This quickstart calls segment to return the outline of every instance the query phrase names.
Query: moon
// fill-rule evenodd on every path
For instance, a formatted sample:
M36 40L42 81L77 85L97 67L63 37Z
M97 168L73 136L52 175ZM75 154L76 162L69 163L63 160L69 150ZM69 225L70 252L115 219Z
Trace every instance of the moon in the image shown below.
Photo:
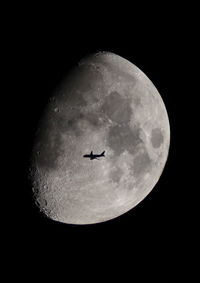
M71 71L57 88L48 102L46 108L39 124L34 143L31 161L31 176L34 200L43 214L53 220L70 224L91 224L103 222L117 217L125 213L134 207L144 199L156 185L163 171L168 155L170 140L170 128L168 116L164 103L155 86L141 70L129 61L115 54L108 52L99 52L88 56L81 60L77 66ZM82 156L92 151L97 155L105 150L105 157L98 160L91 160Z

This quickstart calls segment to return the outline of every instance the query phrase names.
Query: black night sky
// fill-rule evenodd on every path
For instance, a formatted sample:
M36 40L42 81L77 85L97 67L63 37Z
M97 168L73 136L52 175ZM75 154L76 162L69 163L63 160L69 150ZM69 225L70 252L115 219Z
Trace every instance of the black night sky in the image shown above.
M153 24L152 19L138 21L133 17L123 16L123 24L117 16L109 18L108 14L81 16L66 8L66 16L47 12L35 13L27 12L12 25L8 53L12 59L11 66L15 91L11 95L14 116L12 124L12 136L18 137L15 141L13 173L10 177L10 187L13 205L9 209L9 221L7 222L9 258L23 269L17 268L18 275L25 274L25 268L30 270L29 276L51 275L52 269L57 268L57 277L64 271L66 276L63 280L69 280L68 276L73 276L75 282L79 277L97 282L95 278L103 278L106 272L116 274L121 271L125 272L123 281L128 282L125 277L131 275L141 270L141 274L150 272L163 274L157 282L171 282L171 272L181 257L182 253L182 237L185 233L184 209L181 197L188 185L186 180L182 180L183 173L182 169L184 161L182 153L185 149L181 137L184 128L182 121L183 108L187 104L180 90L183 78L179 75L183 67L182 59L185 54L185 34L186 30L171 17L161 21L163 14ZM162 175L158 183L151 193L136 207L122 216L104 223L93 225L66 225L49 220L40 215L33 203L31 187L28 178L29 159L34 135L41 114L49 96L70 68L76 64L84 56L95 51L109 51L117 54L131 61L143 71L152 81L160 93L168 111L171 130L171 142L168 160ZM91 276L94 271L95 277Z

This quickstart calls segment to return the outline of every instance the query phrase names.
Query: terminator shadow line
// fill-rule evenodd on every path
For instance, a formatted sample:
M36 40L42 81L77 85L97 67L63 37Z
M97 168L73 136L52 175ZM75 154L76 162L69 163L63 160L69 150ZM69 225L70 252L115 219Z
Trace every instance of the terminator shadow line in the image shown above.
M100 160L97 158L105 157L104 153L106 152L104 151L100 154L93 154L93 152L92 150L90 154L86 154L82 156L85 158L90 158L90 160L95 160L93 159Z

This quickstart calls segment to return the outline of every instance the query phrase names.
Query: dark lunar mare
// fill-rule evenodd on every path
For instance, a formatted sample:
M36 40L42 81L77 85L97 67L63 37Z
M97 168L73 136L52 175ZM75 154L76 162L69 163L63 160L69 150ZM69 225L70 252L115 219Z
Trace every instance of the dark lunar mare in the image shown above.
M163 135L161 131L162 130L158 128L154 128L153 130L152 128L151 137L151 141L154 148L159 148L162 143L163 143L164 139Z
M106 97L101 109L107 115L110 120L119 124L127 123L130 121L132 112L132 109L131 109L129 100L127 98L123 98L118 92L114 91L113 91Z
M113 150L115 155L118 156L123 152L126 150L130 152L130 154L134 154L135 153L137 149L137 145L141 143L142 141L140 137L140 128L138 127L133 128L135 129L131 129L128 124L123 124L125 125L119 125L111 126L108 133L107 143L109 147Z

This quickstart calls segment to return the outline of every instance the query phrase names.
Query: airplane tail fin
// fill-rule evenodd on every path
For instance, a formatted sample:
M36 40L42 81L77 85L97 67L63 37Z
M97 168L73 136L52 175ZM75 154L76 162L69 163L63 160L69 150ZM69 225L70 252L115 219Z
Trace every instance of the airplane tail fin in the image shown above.
M104 150L101 154L101 156L106 156L104 155L105 151Z

